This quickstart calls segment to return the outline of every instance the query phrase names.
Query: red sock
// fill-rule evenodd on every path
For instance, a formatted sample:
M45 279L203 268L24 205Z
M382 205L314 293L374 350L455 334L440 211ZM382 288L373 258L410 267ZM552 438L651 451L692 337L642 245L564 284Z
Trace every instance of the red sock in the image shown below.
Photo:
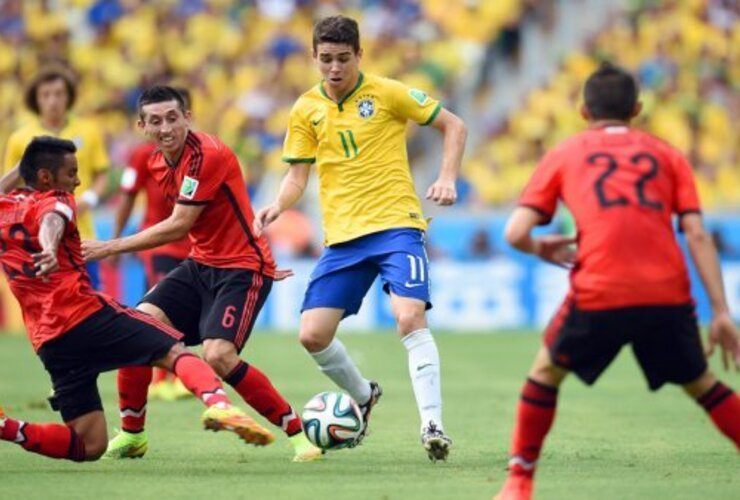
M148 366L136 366L134 367L126 367L119 370L117 378L119 397L119 405L121 421L121 427L123 431L131 433L138 433L143 431L145 425L148 387L152 379L152 367Z
M155 384L169 379L170 372L162 368L155 367L153 371L152 384Z
M17 443L28 451L57 459L67 459L80 462L85 460L85 447L84 442L75 432L72 428L62 424L42 424L28 423L10 418L6 418L0 433L0 439Z
M716 427L734 443L740 451L740 397L725 385L718 381L709 391L696 401L706 410Z
M533 477L537 460L545 438L551 427L555 416L558 389L535 381L528 378L523 388L518 408L511 449L511 457L509 463L510 474Z
M231 406L231 402L223 389L222 383L209 365L200 358L189 352L179 355L179 357L174 361L173 370L177 377L181 380L185 387L204 403L208 407L221 403Z
M249 405L275 425L281 427L288 436L292 436L302 431L302 422L290 405L274 387L266 376L254 366L242 361L223 379L238 392Z

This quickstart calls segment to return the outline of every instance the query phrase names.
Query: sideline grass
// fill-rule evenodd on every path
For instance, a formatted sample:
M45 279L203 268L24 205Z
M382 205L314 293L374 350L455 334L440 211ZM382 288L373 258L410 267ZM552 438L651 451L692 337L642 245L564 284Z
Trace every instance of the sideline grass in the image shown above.
M37 457L9 443L0 443L0 498L8 500L26 498L134 498L355 499L489 499L503 481L514 407L523 378L540 340L537 335L516 334L486 335L438 335L442 359L446 430L456 440L448 463L430 464L418 442L418 420L406 367L405 352L393 334L386 334L343 336L344 341L364 373L382 383L385 394L373 416L370 436L360 448L332 453L322 463L292 464L290 447L284 436L267 449L245 447L234 435L205 433L199 428L200 405L194 401L170 403L152 402L149 408L150 451L143 460L76 464ZM547 442L536 485L536 499L651 499L736 498L740 487L738 453L719 435L701 410L674 387L650 395L627 350L593 390L572 379L563 386L555 428ZM10 415L30 421L59 421L44 403L50 382L24 337L0 336L0 402ZM332 388L331 382L320 374L292 337L257 333L247 345L246 358L266 372L294 405L300 406L315 393ZM110 429L118 424L113 374L105 374L99 381ZM724 375L725 382L740 388L740 376Z

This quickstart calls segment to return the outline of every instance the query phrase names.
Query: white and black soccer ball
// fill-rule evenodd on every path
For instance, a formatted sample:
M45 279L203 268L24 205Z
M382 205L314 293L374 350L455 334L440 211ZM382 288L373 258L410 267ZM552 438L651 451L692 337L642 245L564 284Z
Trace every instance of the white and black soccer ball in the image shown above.
M335 450L349 446L354 442L362 430L364 423L362 413L358 405L349 395L339 392L326 391L316 395L304 406L302 417L305 434L312 443L325 450Z

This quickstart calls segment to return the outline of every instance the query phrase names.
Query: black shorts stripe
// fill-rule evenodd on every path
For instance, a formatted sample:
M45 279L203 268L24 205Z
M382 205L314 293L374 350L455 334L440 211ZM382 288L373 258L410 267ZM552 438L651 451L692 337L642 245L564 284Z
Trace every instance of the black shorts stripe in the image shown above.
M259 273L261 274L264 272L265 262L264 256L261 250L257 244L254 236L244 215L241 210L233 193L226 184L222 184L221 188L228 200L234 211L240 226L247 237L248 241L250 245L258 256L260 261L260 266Z

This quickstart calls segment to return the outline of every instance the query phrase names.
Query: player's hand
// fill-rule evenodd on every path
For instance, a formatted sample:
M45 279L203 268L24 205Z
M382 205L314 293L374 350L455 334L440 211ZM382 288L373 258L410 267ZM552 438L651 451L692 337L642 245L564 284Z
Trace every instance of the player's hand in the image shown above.
M733 320L727 312L713 316L709 330L708 345L706 351L707 359L713 354L717 345L719 345L722 355L723 369L728 370L732 364L736 371L740 371L740 334Z
M571 269L575 262L575 250L571 247L576 241L575 237L560 235L547 235L542 237L534 239L535 245L535 249L534 253L542 259L546 261L567 269Z
M277 269L275 273L274 281L281 281L293 276L294 276L294 273L292 269L287 269L281 270Z
M437 179L428 189L426 195L426 199L434 201L437 205L444 206L448 206L454 204L457 199L457 194L455 184L455 182L447 180Z
M84 240L82 243L82 255L85 262L88 262L101 260L112 255L112 253L109 248L108 242L92 240Z
M256 236L260 237L269 224L275 221L280 215L282 211L275 203L267 207L260 209L255 216L253 224L253 229Z
M59 269L59 265L56 254L56 251L46 250L32 255L36 271L36 276L46 279L47 275Z

